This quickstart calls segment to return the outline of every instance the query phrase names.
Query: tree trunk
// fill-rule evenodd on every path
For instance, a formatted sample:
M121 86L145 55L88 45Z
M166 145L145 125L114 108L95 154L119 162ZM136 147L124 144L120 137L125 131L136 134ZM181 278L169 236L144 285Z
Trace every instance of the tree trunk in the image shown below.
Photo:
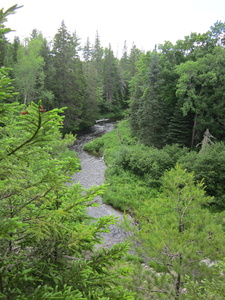
M174 298L175 300L179 299L179 298L181 291L181 273L179 273L178 272L177 277L175 284L175 298ZM180 262L180 269L182 265L182 255L180 252L179 256Z
M177 277L175 288L175 299L174 297L175 300L179 299L180 294L181 280L181 274L178 274Z

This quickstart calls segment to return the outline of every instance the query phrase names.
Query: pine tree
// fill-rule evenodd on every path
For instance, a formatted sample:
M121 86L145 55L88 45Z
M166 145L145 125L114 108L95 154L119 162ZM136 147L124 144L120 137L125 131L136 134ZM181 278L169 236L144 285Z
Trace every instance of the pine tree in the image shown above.
M88 36L86 43L83 48L83 57L85 62L90 62L92 55L92 47ZM88 64L87 65L88 67Z
M147 85L146 83L148 80L148 72L151 64L152 56L150 52L149 52L145 55L146 54L141 54L136 64L136 73L131 79L129 83L130 99L130 123L132 131L134 135L139 136L139 129L140 131L139 123L139 119L138 112L141 106L141 100Z
M0 75L0 200L0 298L5 299L64 299L94 299L108 299L112 300L127 299L134 299L133 293L126 290L121 284L124 272L129 270L117 267L127 248L123 243L108 249L95 250L95 245L102 240L101 233L107 230L108 225L116 221L109 217L104 217L94 221L86 213L86 207L90 206L95 196L102 194L102 187L93 187L86 191L78 184L68 184L72 174L80 168L76 152L69 151L68 146L73 144L75 138L71 135L66 135L63 140L59 130L63 121L63 109L46 110L40 102L36 104L32 102L25 108L17 103L4 103L8 98L13 97L12 85L5 68L0 68ZM0 22L6 18L4 12L0 11Z
M147 145L152 146L159 147L159 148L165 145L167 132L167 126L165 110L165 103L163 98L160 92L161 86L163 85L163 81L160 75L160 67L158 58L158 54L154 51L153 55L148 76L147 86L141 99L138 115L139 128L140 140Z
M131 79L129 75L128 60L128 54L126 41L125 41L122 55L121 59L119 61L119 68L121 81L122 95L123 99L124 107L127 108L127 104L130 97L129 88L128 89L130 79Z
M177 144L181 146L191 147L191 144L192 116L188 115L189 116L184 116L182 112L181 107L180 101L178 101L174 109L174 113L169 123L168 134L168 143L173 144Z
M143 245L138 249L153 268L161 274L157 274L154 270L150 271L147 279L149 292L153 299L186 299L186 292L192 300L190 291L186 290L187 276L192 280L198 282L202 280L211 280L212 273L210 263L214 263L224 257L224 251L223 247L224 239L224 233L221 223L223 216L211 214L203 205L210 201L210 197L206 196L202 182L195 184L194 174L186 171L177 165L174 169L166 172L162 180L162 188L157 198L143 204L138 213L139 217L139 230L137 235ZM151 294L151 289L156 292Z
M103 99L102 109L108 110L109 112L116 111L120 110L122 105L121 88L117 60L114 56L113 52L110 44L108 49L107 47L104 52L104 62L103 75L104 79L103 92Z
M98 96L98 103L101 110L101 106L104 101L103 98L103 90L104 86L103 79L104 81L103 72L103 57L104 51L101 45L100 37L98 31L96 33L95 42L93 46L92 52L92 56L91 60L93 67L93 71L96 75L96 79L97 89L96 91Z
M99 103L101 102L102 96L102 90L101 92L98 86L99 80L97 70L95 67L95 63L96 62L92 61L93 47L91 46L89 38L88 37L86 43L83 49L83 59L84 57L83 67L84 75L86 79L87 85L87 89L86 96L84 100L83 110L82 114L83 126L86 127L93 125L95 121L98 117L99 109Z
M142 53L141 50L138 49L134 43L132 46L128 60L128 62L129 68L128 66L129 72L128 70L130 78L134 76L135 75L137 70L136 65L137 61L138 63L139 58Z
M65 126L68 131L75 131L81 122L81 117L84 101L86 94L86 83L85 78L83 73L82 64L78 56L77 47L79 44L79 40L76 35L71 35L68 30L63 20L57 34L55 36L53 46L53 56L52 61L54 69L54 74L51 81L51 89L54 94L55 98L54 103L55 107L68 107L65 113Z
M0 216L1 220L0 233L0 255L0 296L7 299L28 299L32 298L42 299L66 294L79 299L100 299L97 297L108 297L108 299L124 299L119 297L125 297L126 291L122 289L112 288L117 286L117 277L123 274L119 269L111 270L113 260L118 261L126 249L126 245L117 245L111 249L102 249L95 251L94 246L101 241L101 232L107 230L107 226L113 222L112 217L104 217L94 222L87 216L85 210L95 196L102 193L101 187L95 187L85 191L79 184L66 185L70 180L70 176L79 169L79 163L75 152L68 151L67 145L72 144L74 139L71 135L62 140L58 128L62 122L62 118L58 115L62 110L45 111L41 104L31 103L26 109L21 111L22 107L15 104L1 104L1 119L4 125L0 131L1 138L0 153L0 185L1 195ZM91 284L87 285L88 280Z

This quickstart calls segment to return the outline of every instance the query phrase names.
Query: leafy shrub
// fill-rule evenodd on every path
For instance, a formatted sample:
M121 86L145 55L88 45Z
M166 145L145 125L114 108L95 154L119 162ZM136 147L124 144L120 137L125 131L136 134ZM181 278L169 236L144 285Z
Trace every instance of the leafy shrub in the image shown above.
M92 153L93 154L99 156L97 155L102 155L104 150L103 150L104 145L104 141L103 137L101 137L96 139L92 141L91 141L85 145L84 146L84 150Z
M188 153L184 156L179 158L179 162L189 171L194 171L196 181L200 181L203 179L206 186L206 190L209 195L215 197L216 204L222 209L225 209L225 184L224 186L225 178L225 145L221 142L206 148L205 150L199 153L193 152Z
M113 159L114 161L114 155L117 150L121 148L122 145L133 145L137 143L136 138L132 137L128 123L125 119L117 124L116 123L116 128L110 132L99 138L95 139L84 146L84 150L90 152L95 155L99 154L104 155L107 164L110 164Z
M160 150L152 147L148 147L143 145L136 145L134 146L125 146L121 147L114 162L115 165L119 166L125 170L128 170L137 175L142 176L144 180L149 186L154 187L158 187L160 184L160 179L166 170L171 169L177 163L178 158L188 151L186 148L181 148L177 145L167 146Z

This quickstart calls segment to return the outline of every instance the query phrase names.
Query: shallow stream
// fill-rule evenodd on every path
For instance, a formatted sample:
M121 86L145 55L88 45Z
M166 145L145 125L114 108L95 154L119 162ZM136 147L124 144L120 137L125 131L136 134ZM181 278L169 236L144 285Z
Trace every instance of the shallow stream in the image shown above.
M106 166L102 157L97 157L89 154L83 150L83 146L88 142L114 129L115 123L102 122L98 122L91 128L90 132L78 136L75 144L73 148L78 154L80 160L81 166L81 171L73 175L72 180L75 182L80 182L84 188L89 188L94 185L101 185L104 183ZM118 224L123 218L123 214L116 210L110 205L103 204L101 197L97 197L96 201L100 205L97 207L88 207L88 214L95 218L100 218L98 217L113 215L118 218ZM122 229L116 225L110 225L110 233L103 233L104 241L104 246L109 247L124 240L127 235Z

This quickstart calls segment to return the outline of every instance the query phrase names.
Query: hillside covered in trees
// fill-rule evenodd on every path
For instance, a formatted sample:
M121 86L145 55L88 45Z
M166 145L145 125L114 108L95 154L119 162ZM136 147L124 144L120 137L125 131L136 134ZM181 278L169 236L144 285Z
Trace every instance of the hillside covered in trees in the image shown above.
M225 267L224 263L225 177L225 92L225 23L217 22L205 33L192 33L173 44L168 41L145 53L134 46L128 51L125 42L122 57L116 58L111 48L102 48L98 32L93 46L88 40L82 47L78 35L67 30L63 20L51 43L36 29L22 42L17 36L13 42L8 41L6 33L11 30L5 26L8 17L18 9L17 5L6 10L0 10L0 204L0 299L15 299L19 300L40 299L132 300L159 299L224 299L225 290L224 281ZM106 186L84 189L78 184L68 184L73 174L79 171L80 166L77 154L69 149L75 140L73 133L93 125L97 118L117 117L126 119L119 123L114 131L86 145L85 149L90 152L103 155L107 164ZM110 224L117 221L111 217L104 217L94 222L86 213L86 207L91 206L96 195L103 195L103 200L133 217L132 225L128 220L124 225L127 230L132 231L129 242L132 255L126 242L116 245L109 249L94 247L102 241L101 233L107 231Z
M2 35L0 58L1 65L11 69L10 74L15 90L19 94L13 99L19 102L25 104L42 99L44 105L47 110L58 107L69 107L65 112L65 129L70 132L92 125L98 117L105 115L124 115L124 111L129 107L129 111L133 133L140 137L141 142L158 147L168 144L176 143L192 148L201 142L204 132L208 129L217 140L224 140L224 122L224 38L225 24L221 22L216 22L207 33L193 33L178 41L174 45L168 41L161 45L157 45L154 50L145 53L134 46L128 51L125 41L122 57L116 58L110 46L103 49L98 31L93 46L88 39L85 44L81 46L78 33L70 33L63 20L51 42L47 40L38 29L34 29L29 37L22 41L17 36L10 44L6 35Z

